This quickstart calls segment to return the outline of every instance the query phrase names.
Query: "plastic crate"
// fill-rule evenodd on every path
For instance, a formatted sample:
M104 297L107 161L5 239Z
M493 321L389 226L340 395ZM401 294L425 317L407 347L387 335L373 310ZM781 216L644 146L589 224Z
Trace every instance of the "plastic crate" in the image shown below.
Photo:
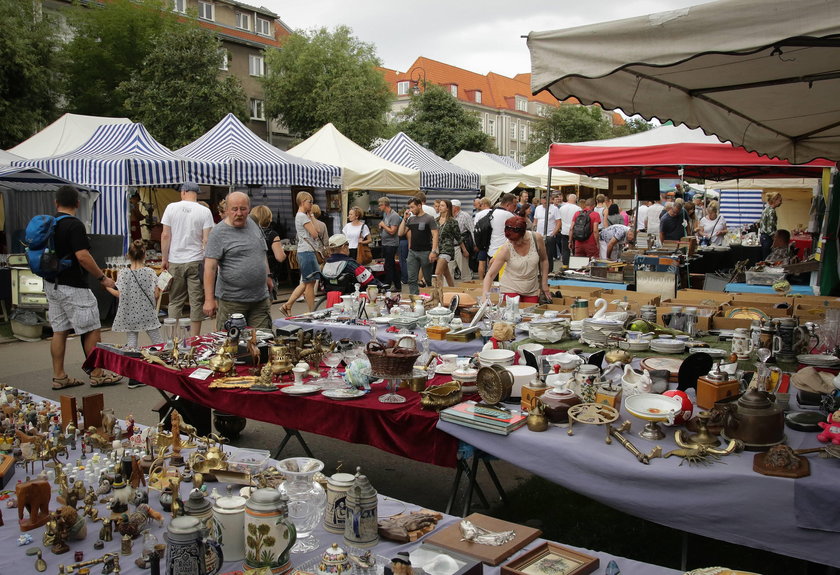
M785 272L768 272L764 271L760 272L747 270L745 273L746 279L746 283L752 285L772 285L777 282L785 279Z

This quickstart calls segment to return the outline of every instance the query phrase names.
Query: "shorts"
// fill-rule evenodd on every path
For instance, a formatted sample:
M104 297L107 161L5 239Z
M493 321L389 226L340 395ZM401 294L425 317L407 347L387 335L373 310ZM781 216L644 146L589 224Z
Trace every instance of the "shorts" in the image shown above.
M303 283L311 283L317 281L320 276L320 268L314 251L305 251L303 252L298 252L297 257L299 266L301 281Z
M485 261L485 262L489 260L489 255L487 250L479 250L477 254L476 259L479 261Z
M449 254L443 253L438 254L438 260L443 260L447 262L451 262L453 260L453 256Z
M68 332L72 329L78 336L101 328L99 313L98 302L90 289L54 284L50 282L44 281L44 287L49 305L49 318L53 332Z

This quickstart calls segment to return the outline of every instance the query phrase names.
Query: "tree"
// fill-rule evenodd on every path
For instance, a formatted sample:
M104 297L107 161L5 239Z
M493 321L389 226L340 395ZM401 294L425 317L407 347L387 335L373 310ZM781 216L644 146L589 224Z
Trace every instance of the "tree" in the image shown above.
M119 91L126 94L125 109L135 121L142 122L160 142L172 148L177 148L193 141L208 130L230 111L244 121L247 116L246 96L237 77L219 75L219 68L222 48L221 43L212 33L195 25L187 25L178 34L162 33L154 39L154 47L145 59L142 68L119 86Z
M431 150L436 154L449 160L461 150L476 151L494 151L490 137L482 129L478 118L463 108L449 91L438 85L427 83L422 93L413 95L409 104L401 115L402 120L397 123L397 127L421 145Z
M3 24L3 32L0 36L0 149L11 147L26 139L57 116L56 103L58 97L55 92L56 80L54 71L58 68L56 61L56 49L58 42L57 25L37 10L34 2L23 2L19 0L0 0L0 20Z
M333 123L337 129L359 145L367 148L383 134L386 123L385 118L392 96L383 76L377 69L381 64L373 45L362 42L353 36L350 27L340 26L331 32L324 28L307 32L299 32L289 37L280 49L269 50L266 59L266 75L264 79L266 113L286 125L292 135L305 139L329 122Z
M613 135L610 137L618 137L647 131L655 127L639 116L626 119L624 125L613 126Z
M156 38L169 29L173 34L186 24L180 23L171 10L171 1L161 0L150 0L140 3L130 0L110 0L106 2L87 2L88 7L76 6L68 12L68 20L74 30L72 40L65 46L64 53L67 63L64 73L64 89L68 110L75 113L105 116L126 116L127 112L124 103L126 94L118 87L142 69L143 63L154 47Z

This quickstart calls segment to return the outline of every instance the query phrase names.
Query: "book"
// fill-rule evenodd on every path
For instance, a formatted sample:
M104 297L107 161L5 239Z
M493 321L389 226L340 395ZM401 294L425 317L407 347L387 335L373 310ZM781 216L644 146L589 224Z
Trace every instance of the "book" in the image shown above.
M439 415L441 420L498 434L506 435L525 425L526 417L518 412L512 412L507 416L493 416L475 412L476 401L466 401L452 407L442 410Z

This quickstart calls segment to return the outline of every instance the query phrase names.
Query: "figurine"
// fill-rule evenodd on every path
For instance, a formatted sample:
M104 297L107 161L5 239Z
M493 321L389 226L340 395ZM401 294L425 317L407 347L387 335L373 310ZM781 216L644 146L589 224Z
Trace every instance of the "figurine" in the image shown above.
M828 415L827 422L818 422L818 425L824 430L817 435L817 439L821 442L825 443L830 442L835 445L840 445L840 410L838 410Z
M28 533L23 533L18 537L17 541L17 545L20 546L24 546L32 543L33 540L31 535Z
M129 414L127 417L126 422L125 437L130 439L134 434L135 424L135 420L133 414Z
M94 521L98 521L98 510L95 506L96 502L96 494L93 488L94 487L90 487L87 492L84 498L83 517L90 517Z
M102 517L101 520L103 524L99 532L99 540L106 542L112 541L113 537L113 529L112 522L110 517Z
M107 437L113 437L114 428L116 424L116 417L115 417L112 409L103 409L100 413L102 416L102 424L103 434Z
M19 524L21 531L28 531L42 526L49 520L49 504L51 497L51 489L50 484L46 481L25 481L17 484L15 489L18 507ZM24 512L29 512L29 518L24 518Z
M125 513L128 509L128 505L133 497L133 491L130 486L126 484L122 476L118 474L115 478L113 485L112 483L113 493L109 507L113 514L120 514Z
M124 534L121 540L121 555L132 555L132 538L128 534Z
M398 553L391 561L389 565L384 568L385 575L412 575L412 570L410 558L408 552L403 551Z

